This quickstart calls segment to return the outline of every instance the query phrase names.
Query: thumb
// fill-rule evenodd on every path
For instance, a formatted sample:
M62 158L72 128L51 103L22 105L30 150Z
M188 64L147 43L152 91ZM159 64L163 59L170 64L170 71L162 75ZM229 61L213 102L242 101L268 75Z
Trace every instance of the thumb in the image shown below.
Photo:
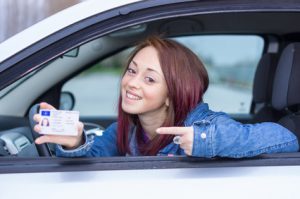
M40 105L40 109L53 109L56 110L54 109L56 108L51 105L45 102L41 102Z
M37 144L41 144L45 143L50 142L50 140L48 136L41 136L39 137L35 140L36 145Z

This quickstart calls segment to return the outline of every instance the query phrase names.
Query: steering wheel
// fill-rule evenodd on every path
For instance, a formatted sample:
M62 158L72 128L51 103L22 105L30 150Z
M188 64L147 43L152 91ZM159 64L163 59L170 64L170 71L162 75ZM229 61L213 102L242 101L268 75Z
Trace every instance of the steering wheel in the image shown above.
M36 104L30 108L28 118L29 116L29 121L33 138L34 140L39 137L41 135L34 131L34 127L37 123L33 120L34 113L35 114L39 112L39 104ZM52 155L50 151L49 146L45 143L43 144L36 144L36 146L39 156L44 156L48 157L52 156Z

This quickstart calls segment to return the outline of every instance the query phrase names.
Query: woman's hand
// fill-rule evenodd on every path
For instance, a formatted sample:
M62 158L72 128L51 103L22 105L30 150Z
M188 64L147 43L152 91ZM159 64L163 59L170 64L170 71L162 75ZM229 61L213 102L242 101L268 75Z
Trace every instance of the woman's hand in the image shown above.
M183 149L185 153L186 154L190 156L192 155L193 143L194 135L194 131L192 126L190 127L162 127L157 129L156 132L159 134L166 134L175 135L174 139L174 143L179 144L181 149Z
M78 135L77 136L73 136L53 135L43 135L35 140L36 145L37 144L50 143L54 143L59 144L63 146L68 149L72 149L76 148L82 144L83 140L82 136L83 130L83 124L82 122L78 122L77 126L78 131ZM33 117L34 121L37 121L35 122L39 123L34 126L34 130L38 133L41 131L41 127L40 124L41 118L40 114L35 114ZM40 104L40 109L50 109L48 110L55 109L55 108L49 104L43 102L41 103Z

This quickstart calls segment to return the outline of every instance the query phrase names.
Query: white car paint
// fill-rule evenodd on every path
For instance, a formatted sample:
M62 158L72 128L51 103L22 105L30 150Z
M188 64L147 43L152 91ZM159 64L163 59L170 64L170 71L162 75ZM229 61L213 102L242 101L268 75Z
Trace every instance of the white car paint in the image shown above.
M276 167L271 167L208 168L190 169L169 169L147 170L104 171L68 172L50 173L2 174L0 176L1 198L29 198L33 199L76 198L119 198L144 199L167 198L173 199L194 198L214 198L218 199L223 198L241 199L266 198L278 199L287 198L299 198L298 193L298 187L300 183L300 167L287 166L285 167Z
M1 43L0 48L0 63L6 59L27 47L56 32L66 27L89 17L102 12L131 3L137 2L140 0L115 0L111 1L95 0L89 0L75 5L53 15L30 27L18 34Z

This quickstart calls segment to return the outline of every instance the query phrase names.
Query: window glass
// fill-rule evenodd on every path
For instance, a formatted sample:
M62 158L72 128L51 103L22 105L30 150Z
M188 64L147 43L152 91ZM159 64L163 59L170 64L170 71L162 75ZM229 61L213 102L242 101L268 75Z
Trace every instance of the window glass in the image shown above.
M249 113L252 99L252 90L254 77L256 68L263 51L264 42L262 38L258 36L225 36L220 35L216 36L201 36L183 37L174 39L182 43L189 48L200 57L208 72L210 81L208 89L204 96L204 101L208 103L211 109L215 111L223 111L227 113Z
M173 38L182 43L198 55L203 62L209 74L210 82L209 88L204 97L204 101L208 103L213 111L223 111L229 113L249 113L252 97L252 88L255 70L262 53L264 43L262 37L254 36L216 35L218 36L190 36L177 38ZM119 93L120 78L129 55L132 49L127 49L100 62L90 68L67 82L63 87L63 91L68 91L74 94L76 101L74 109L79 110L82 116L117 116L117 104Z
M62 90L72 92L75 98L75 105L73 109L80 111L81 116L117 116L117 105L119 94L119 90L120 78L121 76L128 57L132 49L130 48L101 61L82 73L70 80L64 85Z

